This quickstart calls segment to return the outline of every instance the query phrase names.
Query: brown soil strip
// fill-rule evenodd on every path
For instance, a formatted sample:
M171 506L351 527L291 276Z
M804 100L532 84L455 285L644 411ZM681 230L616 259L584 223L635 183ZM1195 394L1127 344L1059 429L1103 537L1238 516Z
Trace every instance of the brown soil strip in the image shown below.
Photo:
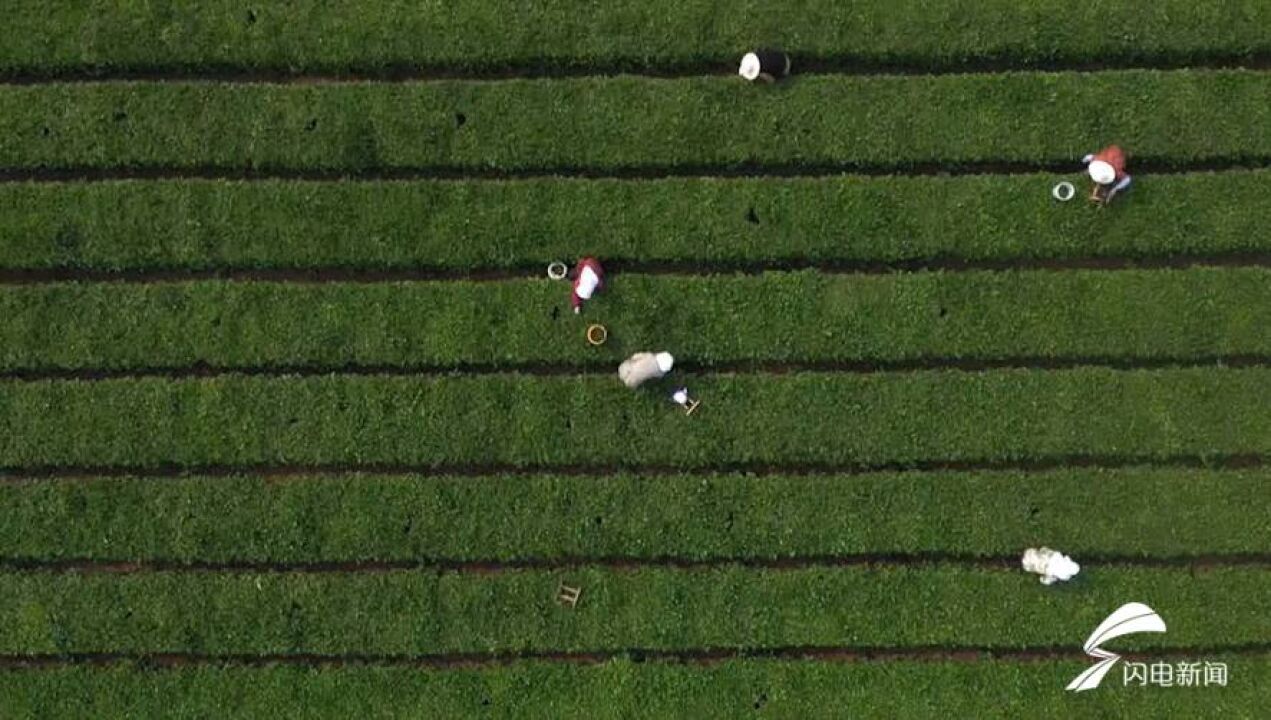
M794 260L734 262L681 260L669 261L605 258L606 271L612 274L689 277L717 275L761 275L765 273L811 271L834 275L878 275L911 272L1067 271L1107 271L1184 269L1199 267L1240 268L1271 268L1271 251L1212 254L1188 254L1164 256L1106 256L1043 258L975 259L948 257L886 261L848 260L813 262ZM72 267L29 269L0 267L0 286L68 282L110 282L140 284L212 281L311 284L338 283L370 284L416 282L496 282L543 279L543 264L505 268L458 268L421 266L405 268L364 267L256 268L234 267L210 268L186 268L174 267L128 270L108 270Z
M461 362L444 365L319 365L221 366L202 363L179 367L87 368L25 368L0 370L0 380L37 381L59 380L92 382L117 379L161 378L177 380L205 379L226 376L261 377L314 377L336 375L367 377L417 377L463 375L523 375L543 377L566 377L613 374L614 366L608 363L486 363ZM744 361L710 364L684 362L677 365L683 372L703 374L750 374L781 375L795 373L873 374L954 371L975 373L1011 370L1068 370L1080 368L1103 368L1127 371L1190 368L1254 368L1271 367L1271 357L1256 355L1232 355L1183 358L1051 357L1017 357L990 359L934 358L888 361Z
M77 465L53 465L0 468L0 482L21 482L51 480L87 481L117 477L154 478L257 476L272 480L340 475L413 475L481 478L503 476L553 475L603 478L621 473L658 476L718 474L749 474L765 476L798 476L857 475L884 472L1042 472L1061 469L1109 469L1145 467L1222 470L1260 469L1266 466L1266 457L1254 454L1233 455L1152 457L1073 455L1017 460L928 460L903 463L835 464L786 463L780 465L757 463L723 463L694 467L678 467L671 465L602 465L568 464L532 466L490 463L419 465L384 463L197 465L166 464L145 466Z
M561 178L632 180L653 180L669 178L811 178L837 176L941 176L1075 174L1083 169L1075 159L1048 161L934 161L893 164L865 163L736 163L724 165L695 165L639 166L606 168L565 166L549 166L514 169L494 169L482 167L440 166L330 169L240 166L153 166L0 168L0 182L89 182L131 180L227 180L231 181L274 180L315 181L502 180ZM1264 169L1271 166L1271 157L1261 156L1215 158L1183 161L1147 156L1134 157L1135 174L1162 175Z
M729 567L778 571L837 568L875 568L955 565L973 569L1013 571L1020 569L1019 555L985 556L940 552L878 553L770 558L744 557L689 558L663 557L644 558L615 556L593 557L524 558L507 560L455 559L288 562L252 561L208 561L0 558L0 571L19 572L94 574L188 573L243 574L370 574L405 572L439 572L482 575L521 571L549 572L594 569L621 571L660 569L695 571ZM1245 553L1241 554L1152 557L1081 554L1082 567L1121 566L1148 568L1172 568L1202 571L1218 568L1244 568L1271 569L1271 553Z
M782 661L853 662L1038 662L1068 660L1090 660L1078 647L1001 648L973 646L853 647L847 646L788 646L764 648L700 648L677 650L631 648L618 650L580 651L529 651L510 653L454 653L423 655L381 654L219 654L188 653L116 653L18 654L0 655L0 670L35 670L77 666L105 666L135 664L147 669L171 669L195 666L232 666L257 668L281 665L312 667L352 667L363 666L444 669L497 667L524 662L566 663L588 665L624 659L640 662L709 665L736 659L761 659ZM1129 660L1229 656L1259 657L1271 653L1271 643L1236 645L1220 645L1190 648L1164 648L1143 653L1127 652L1122 656Z
M14 85L98 82L190 82L296 84L347 83L398 83L440 81L494 81L514 79L557 79L637 75L654 78L680 78L735 75L739 57L709 58L685 62L651 62L639 58L617 59L601 63L567 58L528 58L495 65L459 65L395 63L363 66L253 67L224 63L153 65L130 64L122 66L88 65L65 68L22 67L0 72L0 83ZM990 74L1021 72L1101 72L1123 70L1240 69L1271 70L1271 52L1241 53L1205 52L1180 55L1113 54L1090 60L1056 59L1026 61L1012 58L978 57L943 59L915 57L886 60L847 55L808 55L793 51L796 73L788 82L796 82L801 75L845 75L850 76Z

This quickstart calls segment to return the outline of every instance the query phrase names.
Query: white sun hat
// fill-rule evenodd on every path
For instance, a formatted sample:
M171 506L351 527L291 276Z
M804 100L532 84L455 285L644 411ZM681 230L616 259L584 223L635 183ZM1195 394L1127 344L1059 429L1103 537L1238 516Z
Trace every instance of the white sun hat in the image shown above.
M656 362L659 369L662 373L666 373L670 372L673 366L674 360L673 356L669 353L665 352L660 352L655 357Z
M756 53L751 52L746 54L742 59L739 70L739 75L749 81L754 81L759 77L761 70L760 60Z
M1114 169L1109 163L1099 160L1095 160L1090 163L1088 169L1089 174L1092 180L1098 184L1105 185L1112 183L1115 179L1116 174Z

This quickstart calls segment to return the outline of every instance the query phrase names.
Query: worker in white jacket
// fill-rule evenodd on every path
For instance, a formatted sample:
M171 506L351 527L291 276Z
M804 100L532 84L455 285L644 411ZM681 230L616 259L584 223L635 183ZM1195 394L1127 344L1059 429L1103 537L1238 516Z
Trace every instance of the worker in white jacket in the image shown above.
M661 378L671 371L674 363L674 358L670 353L664 352L655 353L641 352L633 355L622 363L618 370L619 377L626 386L633 389L650 380Z
M1022 565L1024 570L1042 575L1041 583L1049 586L1057 581L1068 581L1079 572L1080 566L1069 557L1053 549L1043 547L1041 548L1030 548L1025 551L1022 560Z

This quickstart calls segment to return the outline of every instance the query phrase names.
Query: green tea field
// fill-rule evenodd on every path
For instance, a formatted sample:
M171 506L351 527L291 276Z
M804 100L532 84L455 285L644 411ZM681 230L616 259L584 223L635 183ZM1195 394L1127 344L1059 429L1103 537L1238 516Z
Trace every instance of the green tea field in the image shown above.
M881 718L1266 717L1271 681L1271 6L1266 0L945 0L585 2L581 0L292 0L15 0L0 21L0 718ZM1097 689L1064 688L1101 658L1082 646L1104 619L1126 603L1145 603L1168 628L1109 640L1103 649L1122 656ZM1126 149L1133 184L1106 204L1092 203L1084 156L1114 144ZM570 281L547 277L549 263L602 262L605 282L575 315ZM1025 549L1046 546L1072 556L1081 572L1049 586L1020 566ZM792 75L770 84L738 77L742 55L768 46L790 53ZM619 363L640 351L673 353L673 371L634 390L618 379ZM700 403L689 414L669 397L681 385Z

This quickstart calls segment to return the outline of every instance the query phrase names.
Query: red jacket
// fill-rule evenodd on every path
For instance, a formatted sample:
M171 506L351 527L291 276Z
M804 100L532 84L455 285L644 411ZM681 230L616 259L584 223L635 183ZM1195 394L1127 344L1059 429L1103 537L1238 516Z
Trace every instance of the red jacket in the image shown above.
M1097 153L1093 156L1092 161L1100 161L1108 163L1114 170L1116 174L1114 181L1118 181L1124 178L1126 174L1126 156L1123 150L1117 145L1110 145Z
M574 277L571 294L571 301L575 311L579 309L586 298L579 296L579 288L584 276L584 270L589 270L596 275L596 284L592 291L592 295L603 287L603 270L600 264L595 258L585 257L574 267Z

